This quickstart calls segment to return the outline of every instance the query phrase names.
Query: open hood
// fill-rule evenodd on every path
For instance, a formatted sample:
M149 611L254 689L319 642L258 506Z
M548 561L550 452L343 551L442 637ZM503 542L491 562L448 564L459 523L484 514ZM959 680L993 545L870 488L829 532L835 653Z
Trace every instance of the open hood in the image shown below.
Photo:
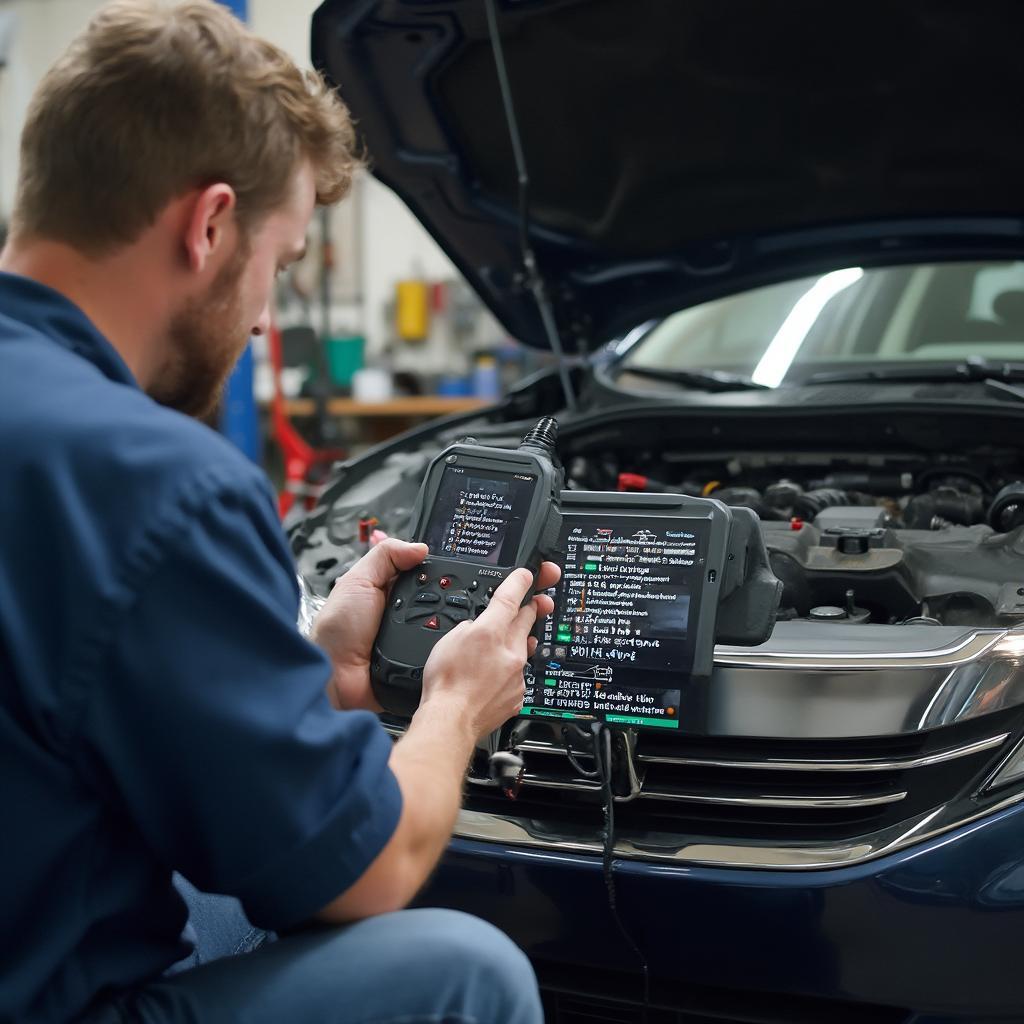
M1024 252L1024 138L1019 101L1024 92L1024 5L1017 0L868 0L843 6L807 0L497 0L498 21L527 172L529 237L567 349L589 349L653 316L741 288L844 266L940 259L1008 258ZM376 175L401 196L512 335L532 345L548 344L534 298L524 281L516 166L482 0L327 0L313 17L313 60L338 86L358 122Z

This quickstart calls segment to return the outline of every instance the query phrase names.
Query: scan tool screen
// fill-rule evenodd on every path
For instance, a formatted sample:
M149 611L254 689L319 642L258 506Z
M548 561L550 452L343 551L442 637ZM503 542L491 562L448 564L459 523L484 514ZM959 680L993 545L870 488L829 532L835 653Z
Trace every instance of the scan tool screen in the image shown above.
M562 580L552 592L555 613L538 625L538 647L526 671L527 694L522 715L557 718L591 718L624 725L678 728L681 692L693 668L696 616L701 598L708 522L674 517L589 513L565 513L560 541L565 554Z
M433 555L493 566L514 566L537 479L534 475L479 469L468 466L446 466L423 538Z

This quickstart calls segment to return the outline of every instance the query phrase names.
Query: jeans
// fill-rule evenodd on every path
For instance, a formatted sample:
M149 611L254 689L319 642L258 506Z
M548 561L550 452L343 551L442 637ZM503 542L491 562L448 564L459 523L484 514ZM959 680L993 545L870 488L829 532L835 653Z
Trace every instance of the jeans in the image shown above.
M201 892L176 872L173 878L175 887L187 904L189 915L184 934L193 944L194 948L190 956L172 966L166 973L174 974L225 956L251 951L276 938L274 934L254 927L247 918L240 902L233 897Z
M222 897L207 897L179 884L190 905L190 921L198 938L197 956L88 1017L89 1024L207 1024L483 1024L542 1024L543 1017L535 978L526 956L502 933L479 919L452 910L418 909L382 915L343 927L322 927L263 943L250 952L233 953L259 940L235 901Z

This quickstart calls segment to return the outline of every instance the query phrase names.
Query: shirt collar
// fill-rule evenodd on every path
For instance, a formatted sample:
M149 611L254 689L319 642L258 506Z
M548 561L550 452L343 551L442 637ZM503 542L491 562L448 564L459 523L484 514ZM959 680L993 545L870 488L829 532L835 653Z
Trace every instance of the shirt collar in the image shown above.
M52 342L89 361L111 380L138 388L138 384L123 358L80 308L59 292L30 278L0 271L0 318L8 317L35 330Z

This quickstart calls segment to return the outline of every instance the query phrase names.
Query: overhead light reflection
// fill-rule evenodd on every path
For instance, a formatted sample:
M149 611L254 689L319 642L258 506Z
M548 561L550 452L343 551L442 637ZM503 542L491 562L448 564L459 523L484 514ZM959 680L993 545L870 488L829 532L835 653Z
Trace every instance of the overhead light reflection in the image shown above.
M614 345L613 351L615 356L619 357L624 356L657 322L653 320L649 320L632 329Z
M755 383L770 387L777 387L785 377L812 327L829 301L836 295L861 279L864 271L860 268L849 268L824 275L798 300L767 348L752 375L752 379Z

